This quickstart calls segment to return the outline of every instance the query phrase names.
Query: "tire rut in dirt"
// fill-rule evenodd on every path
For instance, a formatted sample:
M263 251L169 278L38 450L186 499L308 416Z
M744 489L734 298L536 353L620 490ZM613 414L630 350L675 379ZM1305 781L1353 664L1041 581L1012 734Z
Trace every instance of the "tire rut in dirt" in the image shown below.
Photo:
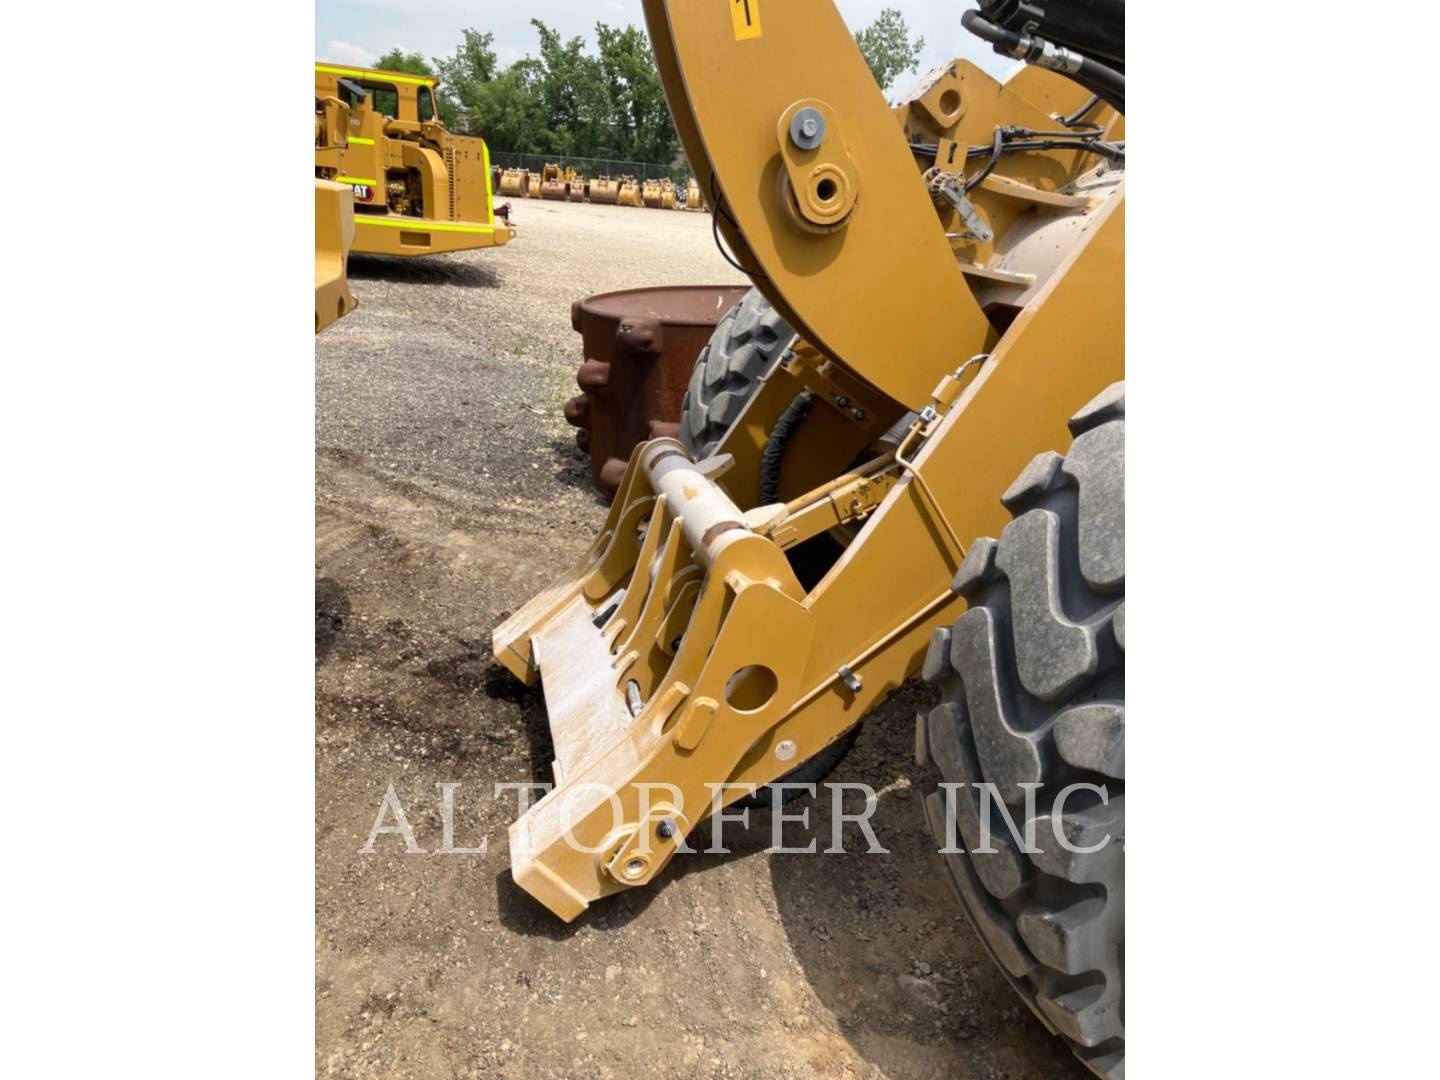
M953 585L971 606L953 625L935 630L922 674L941 688L942 700L929 714L917 717L917 758L936 767L947 788L932 785L925 798L926 819L939 847L947 847L947 791L953 791L956 849L941 856L968 918L1016 989L1051 1031L1063 1036L1090 1070L1109 1078L1123 1078L1124 822L1124 383L1116 383L1072 418L1073 443L1066 457L1049 451L1035 457L1001 499L1014 516L999 540L981 538L971 547ZM981 817L989 797L976 785L989 783L1027 839L1035 828L1027 854L991 805L992 836L981 851ZM1082 787L1059 799L1068 784L1101 785L1108 798ZM1035 785L1034 813L1025 813L1026 785Z

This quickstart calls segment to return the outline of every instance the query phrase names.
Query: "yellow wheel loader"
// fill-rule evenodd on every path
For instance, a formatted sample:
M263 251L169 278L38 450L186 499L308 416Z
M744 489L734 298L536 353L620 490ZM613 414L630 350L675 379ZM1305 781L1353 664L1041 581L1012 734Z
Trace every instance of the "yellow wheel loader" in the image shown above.
M916 719L915 755L930 784L924 807L946 872L969 919L1022 998L1100 1076L1123 1074L1124 597L1123 4L1118 0L982 0L965 25L1027 66L1002 83L962 60L928 74L895 109L886 105L832 0L643 0L649 34L677 129L726 248L757 290L725 318L697 362L678 437L637 446L601 533L577 566L494 630L494 655L526 684L542 683L554 748L554 788L511 826L514 880L561 919L572 920L600 898L654 881L696 827L767 784L816 781L844 755L864 715L917 673L936 685L936 706ZM1022 831L980 832L996 806Z
M484 139L450 133L440 124L434 93L438 81L433 78L319 62L314 65L316 101L336 100L348 107L347 127L340 153L316 151L316 177L349 185L353 191L356 252L411 256L503 246L514 238L514 228L495 215L489 154Z

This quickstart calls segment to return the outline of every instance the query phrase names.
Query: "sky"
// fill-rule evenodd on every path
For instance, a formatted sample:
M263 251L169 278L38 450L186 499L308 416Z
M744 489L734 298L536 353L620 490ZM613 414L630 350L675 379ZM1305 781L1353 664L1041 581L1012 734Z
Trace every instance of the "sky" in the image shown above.
M518 0L509 4L491 0L316 0L316 58L365 66L394 46L430 57L451 55L462 38L464 27L493 32L502 66L537 50L537 38L528 20L538 18L567 37L581 35L593 45L593 25L599 20L615 26L630 23L644 27L640 0ZM961 27L960 14L968 4L954 0L835 0L852 31L866 26L888 5L901 9L912 32L926 38L919 73L961 56L994 74L1002 77L1019 65L1000 57ZM906 73L893 90L904 90L913 76Z

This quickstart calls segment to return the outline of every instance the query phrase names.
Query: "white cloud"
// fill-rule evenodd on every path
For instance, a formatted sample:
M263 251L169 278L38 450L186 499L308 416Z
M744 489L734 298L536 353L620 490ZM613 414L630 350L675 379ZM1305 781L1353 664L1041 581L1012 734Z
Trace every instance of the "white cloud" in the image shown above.
M325 45L323 59L345 64L367 67L372 66L377 58L375 54L361 46L337 40L331 40Z

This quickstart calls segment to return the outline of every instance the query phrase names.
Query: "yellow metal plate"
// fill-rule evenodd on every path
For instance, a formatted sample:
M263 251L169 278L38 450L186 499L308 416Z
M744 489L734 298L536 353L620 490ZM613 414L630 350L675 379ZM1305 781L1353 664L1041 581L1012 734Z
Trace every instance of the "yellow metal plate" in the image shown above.
M832 0L787 0L766 6L763 35L739 39L736 3L644 0L648 28L677 129L702 186L708 194L713 174L725 199L716 211L719 224L743 261L763 272L756 282L812 343L891 397L914 408L924 403L939 377L985 347L991 331L959 269L902 132ZM776 127L791 105L811 98L826 103L842 129L831 134L854 161L859 199L843 229L821 236L795 225L781 202L782 157Z
M729 0L730 4L735 40L742 41L761 37L763 32L760 16L760 0Z

